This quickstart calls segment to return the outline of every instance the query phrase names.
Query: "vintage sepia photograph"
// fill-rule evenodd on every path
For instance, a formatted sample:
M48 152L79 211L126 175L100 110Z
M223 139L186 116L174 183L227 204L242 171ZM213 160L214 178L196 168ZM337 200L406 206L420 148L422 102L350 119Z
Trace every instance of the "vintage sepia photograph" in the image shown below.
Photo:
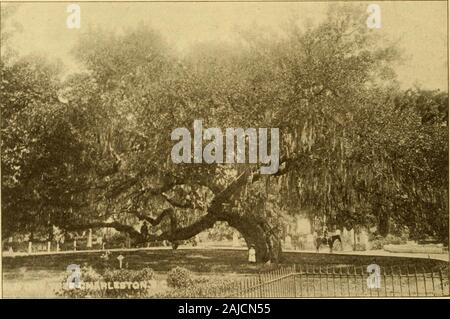
M449 128L448 1L210 1L140 2L127 1L71 2L1 2L0 120L1 158L1 296L5 298L142 298L163 299L186 298L449 298ZM229 311L260 314L271 310L257 303ZM197 313L187 303L178 313Z

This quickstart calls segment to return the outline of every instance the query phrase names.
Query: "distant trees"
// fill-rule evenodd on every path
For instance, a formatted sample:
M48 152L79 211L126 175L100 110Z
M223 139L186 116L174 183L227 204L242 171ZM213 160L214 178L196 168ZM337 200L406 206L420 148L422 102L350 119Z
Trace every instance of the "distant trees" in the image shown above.
M89 164L83 157L85 146L79 138L71 118L71 110L58 100L58 90L60 85L55 68L34 57L12 63L1 61L1 81L0 85L2 153L1 159L2 167L2 223L5 237L14 232L27 231L32 232L48 228L63 221L62 211L77 208L74 197L84 183L83 174Z

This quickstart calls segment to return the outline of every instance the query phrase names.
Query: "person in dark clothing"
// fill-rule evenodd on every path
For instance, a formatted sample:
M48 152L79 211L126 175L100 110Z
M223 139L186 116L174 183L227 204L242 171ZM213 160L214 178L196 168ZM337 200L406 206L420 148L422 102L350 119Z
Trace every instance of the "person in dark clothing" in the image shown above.
M147 241L148 237L148 228L147 223L148 222L144 221L140 231L141 235L142 236L144 241Z

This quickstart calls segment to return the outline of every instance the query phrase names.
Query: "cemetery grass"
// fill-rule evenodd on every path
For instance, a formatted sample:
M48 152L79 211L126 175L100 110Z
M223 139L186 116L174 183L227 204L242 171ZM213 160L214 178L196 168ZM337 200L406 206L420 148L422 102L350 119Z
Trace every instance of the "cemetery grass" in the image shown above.
M103 267L118 268L117 256L121 254L125 257L123 265L129 269L141 269L147 267L154 269L157 280L164 281L168 271L177 266L185 267L200 276L219 276L236 277L253 276L262 271L269 271L277 267L277 265L260 264L256 265L247 263L247 250L219 249L186 249L176 250L162 249L160 250L115 251L111 255L110 260L105 263L100 257L102 253L98 252L67 254L43 255L9 257L3 258L3 292L5 296L42 297L54 297L52 287L56 287L66 273L67 266L71 264L87 265L98 269ZM329 267L365 267L369 264L375 262L382 267L403 267L407 265L413 268L432 270L443 268L447 269L447 263L429 259L373 256L366 256L320 253L304 253L284 252L281 266L296 264L300 268L313 267L325 269Z
M128 269L141 269L148 266L157 272L166 272L177 266L184 267L196 273L239 273L250 274L275 268L275 264L262 264L254 265L247 262L247 250L217 249L147 250L143 249L135 251L113 251L107 265L112 268L118 268L117 256L121 255L125 256L124 263ZM360 267L375 263L383 267L402 267L406 265L420 269L424 268L429 270L448 266L446 262L429 259L386 256L350 255L322 253L284 252L281 265L289 265L296 264L300 265L345 267L352 266ZM28 270L40 271L44 270L51 271L64 271L69 264L89 265L95 267L104 266L100 257L103 252L85 252L73 254L40 255L9 257L3 258L3 273Z

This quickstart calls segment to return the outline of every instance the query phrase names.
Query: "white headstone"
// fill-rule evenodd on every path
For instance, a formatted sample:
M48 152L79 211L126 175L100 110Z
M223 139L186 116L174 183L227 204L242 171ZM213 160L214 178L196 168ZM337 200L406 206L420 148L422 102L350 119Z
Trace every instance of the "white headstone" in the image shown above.
M249 254L249 259L248 259L250 263L255 263L256 261L256 250L252 247L251 246L248 252Z
M232 246L235 247L239 246L239 240L237 232L233 232Z
M292 249L292 241L291 236L287 235L285 238L285 247L288 249Z
M121 269L122 268L122 264L123 260L125 257L121 255L120 254L117 258L119 261L119 268Z

